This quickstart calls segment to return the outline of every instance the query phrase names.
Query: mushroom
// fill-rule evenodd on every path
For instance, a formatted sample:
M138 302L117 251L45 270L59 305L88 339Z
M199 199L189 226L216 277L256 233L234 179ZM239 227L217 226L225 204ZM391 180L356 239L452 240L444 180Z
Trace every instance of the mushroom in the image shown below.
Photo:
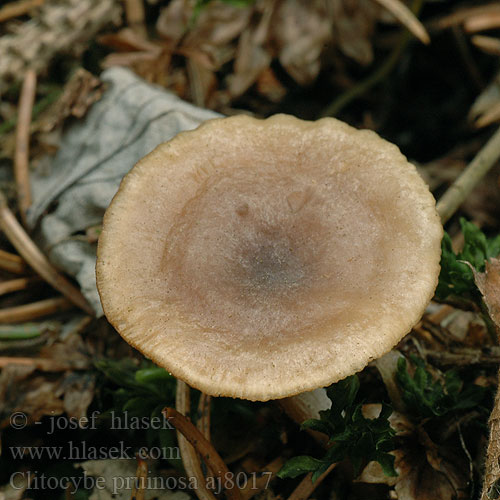
M208 394L264 401L283 398L329 385L364 368L372 360L386 353L418 322L437 285L442 228L433 197L415 169L396 147L370 131L359 131L331 117L311 122L280 114L264 120L241 116L211 120L162 144L136 164L123 181L106 213L98 248L97 283L105 315L126 341L152 360L192 386Z

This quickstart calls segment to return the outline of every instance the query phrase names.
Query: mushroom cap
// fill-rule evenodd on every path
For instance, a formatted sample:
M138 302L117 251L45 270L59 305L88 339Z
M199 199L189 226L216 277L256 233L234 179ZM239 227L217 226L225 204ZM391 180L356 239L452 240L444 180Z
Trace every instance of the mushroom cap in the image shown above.
M398 148L371 131L360 131L330 117L312 123L281 114L264 120L239 116L207 121L196 130L181 133L140 160L123 181L105 215L98 248L97 283L105 315L126 341L173 374L204 393L263 401L290 396L331 384L362 369L369 361L386 353L418 322L437 285L442 227L430 190Z

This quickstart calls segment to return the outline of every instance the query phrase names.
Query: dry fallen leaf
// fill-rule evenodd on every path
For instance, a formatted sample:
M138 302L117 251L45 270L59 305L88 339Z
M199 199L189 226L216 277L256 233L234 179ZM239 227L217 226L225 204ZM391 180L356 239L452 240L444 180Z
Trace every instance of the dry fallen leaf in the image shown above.
M213 71L204 65L199 63L194 57L187 60L187 70L189 75L191 100L194 104L200 107L206 107L217 86L217 80Z
M395 18L399 20L402 24L406 26L408 30L422 42L426 44L430 43L430 38L425 28L411 10L400 0L375 0L381 5L393 14Z
M65 412L70 416L78 418L85 415L88 406L92 400L94 393L94 375L87 372L91 365L91 360L81 337L76 334L71 334L65 339L46 346L40 351L38 359L54 362L54 368L58 373L52 373L49 362L44 371L39 370L36 363L28 364L9 364L3 368L0 374L0 428L9 425L9 417L16 412L22 412L28 416L30 422L37 422L45 415L58 415ZM63 362L65 366L62 375L60 369Z
M104 66L127 66L146 80L170 88L176 86L180 76L188 82L188 88L182 83L181 96L201 106L220 108L228 105L255 84L259 93L276 103L284 97L286 90L276 78L271 69L272 60L278 60L286 72L300 85L312 84L320 72L325 51L337 48L348 57L362 64L368 64L373 60L372 39L376 23L388 12L372 0L313 0L258 0L244 7L233 5L228 2L210 2L195 14L193 3L188 0L174 0L161 10L156 26L159 39L153 42L128 29L100 37L100 42L116 50L104 60ZM225 67L232 62L234 70L226 75ZM224 75L216 74L223 69ZM186 59L173 58L180 55Z
M16 481L11 484L10 480L9 483L1 487L0 488L0 500L19 500L24 497L24 494L29 485L30 482L26 474L17 474Z
M485 468L482 499L489 498L498 498L497 493L493 494L500 477L500 439L498 438L500 431L500 391L497 390L494 406L489 420L490 432L490 437L487 450ZM479 272L470 266L473 272L475 282L482 295L490 316L494 323L499 333L500 331L500 259L493 258L485 262L485 273ZM494 496L489 496L491 492Z
M63 400L64 410L68 417L78 420L82 417L86 416L86 411L93 399L96 379L95 375L87 372L74 372L66 375L61 386L61 392L63 392Z
M47 133L52 131L61 125L65 119L71 116L78 118L82 118L93 103L99 100L102 95L104 89L101 81L89 72L80 67L72 76L65 86L64 92L61 96L38 120L37 127L41 132Z
M465 472L465 468L460 466L439 454L436 445L428 440L423 447L415 443L414 447L395 451L396 459L395 466L399 475L395 487L399 500L427 500L431 498L435 500L451 500L467 498L466 492L468 476Z
M243 32L247 25L254 10L254 6L244 7L238 7L226 2L212 2L204 8L195 22L193 27L189 30L181 44L186 47L195 47L202 50L207 46L222 46L227 44L234 40Z
M469 120L473 121L476 127L481 128L489 125L499 120L500 118L500 114L498 110L500 105L500 74L497 74L490 84L483 90L475 100L469 112Z
M125 28L117 33L102 35L97 40L103 45L113 48L117 51L110 54L105 58L102 64L104 68L115 66L121 66L128 67L141 77L147 81L167 86L167 77L169 70L172 52L166 43L162 45L150 42L129 28Z
M500 38L488 36L480 35L475 35L471 37L471 42L477 47L485 52L496 56L500 56Z
M280 82L271 68L267 68L260 74L256 83L258 92L268 98L272 102L278 102L282 100L285 96L287 91L285 87Z
M464 23L473 19L486 19L490 17L494 17L500 14L500 4L497 2L490 2L483 5L472 7L468 7L460 8L451 14L447 14L437 21L437 28L444 29Z
M474 275L474 279L477 286L483 296L483 300L487 306L489 313L497 328L500 328L500 259L492 258L490 260L485 262L485 272L481 273L471 267Z
M288 0L280 4L273 18L271 36L276 47L278 59L285 69L299 84L304 85L312 82L318 74L321 66L320 57L325 47L332 39L332 27L327 5L321 0L308 1L302 0Z
M400 0L256 0L243 6L221 1L208 2L199 10L191 0L174 0L161 10L156 25L158 38L152 41L129 29L99 37L100 42L116 50L104 59L104 67L127 66L144 79L173 90L180 96L200 106L226 111L231 108L231 103L256 84L256 91L273 102L279 102L286 94L286 88L275 78L273 62L278 61L282 68L300 85L309 85L317 78L324 64L331 64L332 59L340 55L331 53L336 50L360 64L367 65L373 61L372 39L378 22L391 17L390 22L395 23L394 16L423 40L427 40L425 29ZM338 69L342 65L336 64L335 79L346 81L345 72ZM232 71L226 72L232 62Z
M380 10L376 4L371 1L359 0L349 3L342 0L334 0L331 2L332 16L332 20L334 28L334 37L339 46L340 50L347 56L353 59L360 64L367 65L371 63L373 59L373 52L371 40L374 30L374 26Z
M459 454L445 446L437 446L422 427L417 427L413 424L401 413L393 412L390 418L391 426L396 430L399 441L404 445L391 453L395 455L395 467L398 477L389 477L384 474L380 465L376 462L369 462L357 480L360 482L384 484L394 487L399 500L455 500L467 498L468 475L466 471L466 462Z
M37 375L35 369L35 365L29 366L12 364L3 368L0 377L0 427L7 427L10 423L10 417L17 412L21 412L29 416L31 421L35 422L41 419L45 415L58 415L63 413L64 409L63 401L55 394L59 382L46 379L44 375Z
M161 10L160 14L156 23L156 29L159 35L174 48L186 32L189 21L192 15L192 5L189 1L183 0L172 0L168 5L168 6Z
M241 95L257 80L259 76L271 64L271 55L259 44L252 41L253 35L252 31L248 30L243 33L238 46L234 69L234 74L228 78L229 86L229 92L233 97L237 97Z

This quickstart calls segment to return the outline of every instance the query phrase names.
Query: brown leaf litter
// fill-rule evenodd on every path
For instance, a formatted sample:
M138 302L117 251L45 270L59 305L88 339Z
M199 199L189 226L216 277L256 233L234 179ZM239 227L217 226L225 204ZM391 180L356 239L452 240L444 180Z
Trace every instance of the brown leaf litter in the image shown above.
M500 391L497 389L494 405L489 421L490 435L486 455L483 489L481 497L482 500L499 498L498 485L500 478ZM500 333L500 260L493 258L485 262L485 272L481 273L471 267L474 275L474 279L477 286L481 293L489 314L494 323L498 333ZM498 377L500 383L500 371Z
M422 426L416 426L412 423L401 413L393 412L389 419L392 427L396 430L400 447L391 453L395 455L395 467L398 477L389 477L384 474L380 465L376 462L369 462L357 480L361 482L385 484L393 486L399 500L451 500L466 499L469 479L467 461L463 458L452 448L434 443ZM381 406L379 405L365 405L369 406Z
M129 28L99 38L101 43L116 50L104 60L104 67L116 65L128 66L148 81L172 88L196 104L216 109L222 109L255 85L258 92L272 96L273 103L283 98L286 91L270 66L277 60L288 75L300 85L308 85L316 79L326 60L325 55L333 49L362 65L369 65L373 60L372 40L377 22L387 21L389 11L423 40L427 40L425 30L407 7L398 0L387 0L376 2L372 0L316 0L312 1L298 0L269 1L259 0L246 7L239 7L223 2L209 2L195 18L193 3L188 0L173 0L161 12L156 24L157 40L151 40ZM183 72L189 85L179 88L179 70ZM227 74L227 64L232 64L232 70ZM266 86L270 81L272 86L271 92Z
M471 266L470 266L473 272L475 282L482 295L490 316L498 329L500 326L500 259L492 258L490 260L485 262L485 272L483 273L479 272Z
M4 92L8 86L22 78L27 69L32 69L39 73L46 70L53 58L58 54L81 54L98 31L118 20L121 13L120 1L115 0L68 0L64 2L46 2L40 7L33 18L21 24L14 32L3 35L0 39L0 93Z
M69 335L64 339L44 346L39 353L39 358L32 358L32 363L16 364L16 358L11 358L11 363L3 367L0 374L0 428L9 425L9 417L17 412L22 412L27 415L30 423L38 422L44 415L58 415L64 412L69 416L78 418L86 415L86 411L93 398L95 382L95 375L89 371L92 365L92 360L87 348L80 335L74 333ZM43 363L36 363L38 359Z
M93 104L100 99L104 91L104 87L102 83L99 79L83 68L78 68L73 74L65 85L63 93L57 101L44 113L40 117L37 122L35 130L47 133L61 126L68 117L82 118Z

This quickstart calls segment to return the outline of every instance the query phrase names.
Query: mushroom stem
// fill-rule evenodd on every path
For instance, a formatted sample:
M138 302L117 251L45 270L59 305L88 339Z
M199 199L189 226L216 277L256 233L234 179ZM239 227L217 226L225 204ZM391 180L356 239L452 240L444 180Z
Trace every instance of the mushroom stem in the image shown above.
M200 461L197 452L180 430L178 430L177 435L179 447L181 454L184 467L187 476L196 478L197 484L195 492L199 500L216 500L215 496L206 488L205 477L202 471ZM186 383L178 379L176 393L176 407L179 413L186 415L190 413L190 388Z
M229 500L241 500L241 494L236 484L232 481L227 481L230 476L230 472L226 465L210 442L206 440L202 433L193 425L187 417L183 415L173 408L164 408L163 413L169 421L189 442L203 458L207 465L214 473L221 483Z
M379 372L382 378L390 399L395 410L403 413L405 409L404 401L403 403L401 392L396 382L396 372L399 359L403 357L401 353L396 348L375 361L375 365Z
M320 388L312 391L299 394L298 395L282 399L278 401L281 407L293 421L300 425L306 420L311 419L320 419L320 412L331 408L331 402L324 388ZM326 436L320 432L307 430L320 444L325 445L328 440Z
M201 392L198 408L198 414L197 427L207 440L210 441L210 420L211 400L211 396Z
M306 420L311 419L319 419L321 411L328 410L331 406L331 402L324 388L320 388L313 391L304 393L291 397L279 400L279 404L291 419L300 425ZM392 350L377 360L375 364L383 379L394 407L400 411L403 407L400 393L394 378L398 359L402 356L400 352L396 350ZM320 432L307 430L320 444L325 445L327 442L326 436Z

